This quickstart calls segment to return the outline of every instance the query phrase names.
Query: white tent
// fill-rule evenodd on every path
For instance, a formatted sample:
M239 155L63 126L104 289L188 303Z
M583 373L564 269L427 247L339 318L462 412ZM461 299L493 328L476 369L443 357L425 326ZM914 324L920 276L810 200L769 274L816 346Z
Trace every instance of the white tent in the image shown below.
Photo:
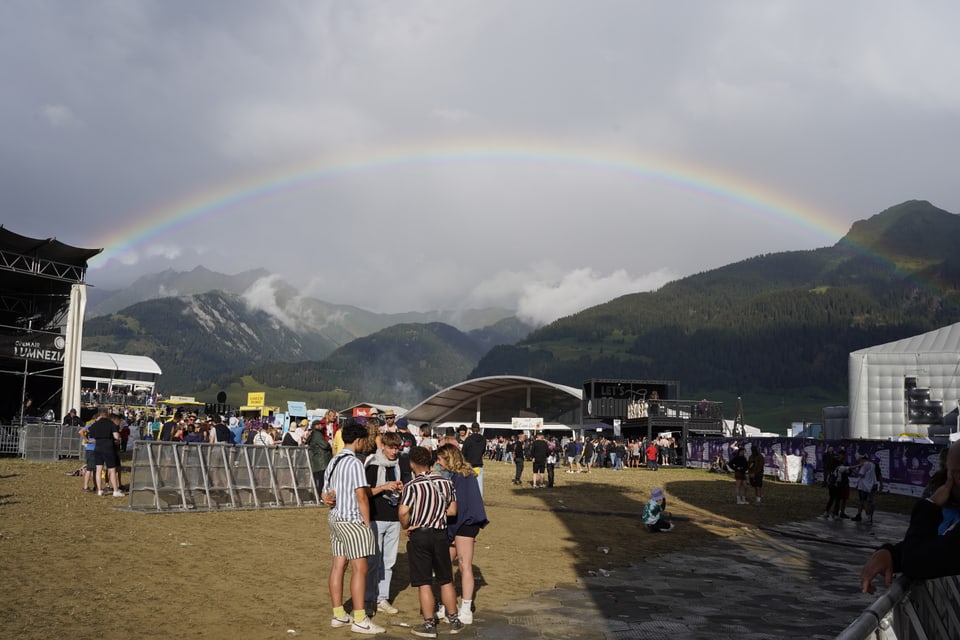
M885 439L894 438L905 432L925 434L930 425L939 424L934 411L930 413L933 417L925 418L911 412L911 388L918 403L939 409L941 414L945 414L955 409L960 398L960 323L915 336L853 352L849 355L849 438Z

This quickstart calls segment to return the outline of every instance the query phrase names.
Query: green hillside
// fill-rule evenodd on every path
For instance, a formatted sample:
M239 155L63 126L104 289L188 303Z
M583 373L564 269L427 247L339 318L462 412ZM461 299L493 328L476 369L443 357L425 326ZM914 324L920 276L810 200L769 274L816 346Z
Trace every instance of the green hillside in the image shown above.
M947 248L960 241L960 219L923 201L910 201L854 225L850 233L833 247L760 256L673 282L658 291L624 296L541 327L518 344L495 347L481 361L470 376L505 374L529 375L578 387L587 378L679 379L683 398L706 397L727 402L731 418L738 395L755 408L753 424L781 432L792 420L813 419L814 407L847 404L847 358L851 351L920 333L959 321L958 288L960 267Z

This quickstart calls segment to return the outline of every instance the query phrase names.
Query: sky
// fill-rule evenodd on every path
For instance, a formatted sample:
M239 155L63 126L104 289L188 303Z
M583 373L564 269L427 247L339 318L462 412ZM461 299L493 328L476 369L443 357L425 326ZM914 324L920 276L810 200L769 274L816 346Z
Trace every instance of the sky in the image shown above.
M263 267L307 296L382 312L503 306L541 324L627 293L654 290L669 281L762 254L830 246L858 221L906 200L922 199L950 212L959 212L960 139L960 3L869 1L416 0L394 2L259 0L6 0L0 4L0 221L13 232L105 251L91 262L87 282L106 289L128 286L138 275L202 266L227 274Z

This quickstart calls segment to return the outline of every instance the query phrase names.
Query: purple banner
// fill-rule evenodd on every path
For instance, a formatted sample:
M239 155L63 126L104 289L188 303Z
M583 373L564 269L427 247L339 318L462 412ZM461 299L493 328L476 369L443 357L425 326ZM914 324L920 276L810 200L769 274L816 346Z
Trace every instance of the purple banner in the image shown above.
M856 465L858 455L862 453L877 464L886 491L897 494L919 496L938 468L940 451L947 448L939 445L908 442L851 440L819 440L781 437L751 438L724 438L690 437L685 446L687 467L707 468L718 454L727 462L733 457L734 446L745 447L748 457L751 445L758 446L765 459L765 474L796 482L817 483L823 480L823 455L831 445L835 452L845 449L845 464ZM796 474L790 464L799 461L803 472Z

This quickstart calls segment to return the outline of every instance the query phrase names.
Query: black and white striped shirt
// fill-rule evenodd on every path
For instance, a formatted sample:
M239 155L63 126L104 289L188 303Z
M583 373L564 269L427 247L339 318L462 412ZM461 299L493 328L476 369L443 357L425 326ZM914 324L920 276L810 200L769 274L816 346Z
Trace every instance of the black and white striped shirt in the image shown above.
M452 482L436 472L425 472L418 475L409 483L404 486L401 495L400 504L409 506L410 510L409 528L424 528L445 529L447 525L447 509L456 499L456 493Z

